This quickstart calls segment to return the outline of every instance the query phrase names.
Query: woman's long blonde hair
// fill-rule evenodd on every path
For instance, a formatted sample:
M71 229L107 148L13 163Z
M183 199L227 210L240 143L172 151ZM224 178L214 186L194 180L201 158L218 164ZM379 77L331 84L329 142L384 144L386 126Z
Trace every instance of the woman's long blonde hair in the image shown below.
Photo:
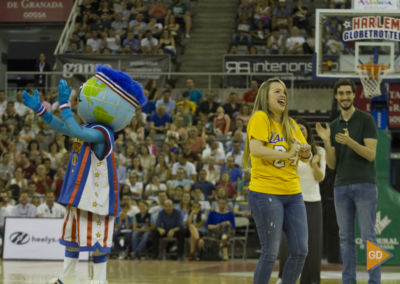
M271 78L266 81L262 83L258 90L253 109L252 114L253 115L258 111L262 111L266 113L269 119L270 123L270 128L272 129L271 115L272 113L269 108L268 101L269 93L271 84L276 82L282 84L286 97L286 103L284 111L282 115L283 134L285 141L288 143L290 151L290 147L293 142L293 136L291 128L292 128L293 122L290 118L288 112L288 95L286 86L284 82L277 78ZM249 142L252 137L247 137L243 157L243 164L244 168L248 168L249 162L250 151L249 146Z

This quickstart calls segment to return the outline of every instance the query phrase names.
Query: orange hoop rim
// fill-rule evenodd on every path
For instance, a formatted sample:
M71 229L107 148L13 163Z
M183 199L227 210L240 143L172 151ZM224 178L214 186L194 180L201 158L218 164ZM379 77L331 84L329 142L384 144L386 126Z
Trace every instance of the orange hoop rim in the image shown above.
M379 72L382 71L388 70L390 67L389 65L379 64L362 64L357 66L357 68L361 70L366 70L368 73L370 78L374 78L375 79L379 77Z

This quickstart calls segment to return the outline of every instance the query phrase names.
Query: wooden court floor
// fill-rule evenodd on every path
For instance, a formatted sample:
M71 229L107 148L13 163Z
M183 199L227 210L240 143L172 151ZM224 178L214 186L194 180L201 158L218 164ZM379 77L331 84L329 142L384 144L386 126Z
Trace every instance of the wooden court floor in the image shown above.
M248 284L252 283L252 273L256 264L255 260L243 261L234 260L225 262L198 262L176 261L150 261L128 260L114 260L109 260L108 271L108 276L109 284L131 283L136 284ZM62 270L62 262L28 261L0 261L0 284L44 284L49 279L57 275ZM341 265L322 265L322 284L332 284L341 283L340 277ZM400 284L400 267L393 267L384 266L382 274L382 284ZM78 269L81 280L85 280L91 268L88 262L80 262ZM358 276L360 280L356 283L367 283L367 274L364 267L359 267L360 272ZM273 277L269 283L276 283L277 268L273 273Z

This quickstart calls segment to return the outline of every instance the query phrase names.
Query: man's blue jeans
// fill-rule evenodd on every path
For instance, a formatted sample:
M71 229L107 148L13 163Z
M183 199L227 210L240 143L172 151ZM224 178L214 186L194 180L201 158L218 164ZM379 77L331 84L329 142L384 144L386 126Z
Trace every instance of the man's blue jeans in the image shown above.
M360 232L365 249L367 240L377 244L375 230L376 217L377 199L377 185L368 183L362 183L336 187L334 189L334 197L337 220L339 228L340 247L343 264L342 280L343 284L356 284L356 245L355 240L356 236L355 219L357 213ZM381 283L380 265L375 268L369 271L369 284L374 284Z
M145 246L151 234L151 231L144 232L134 231L132 235L132 251L136 253L136 254L140 253Z
M261 255L255 270L253 284L265 284L269 281L279 250L282 232L282 229L286 233L289 249L289 257L284 268L282 278L282 282L286 284L295 284L300 275L307 255L308 247L308 235L306 211L303 199L302 194L290 195L273 195L249 191L249 203L253 217L255 221L261 245Z

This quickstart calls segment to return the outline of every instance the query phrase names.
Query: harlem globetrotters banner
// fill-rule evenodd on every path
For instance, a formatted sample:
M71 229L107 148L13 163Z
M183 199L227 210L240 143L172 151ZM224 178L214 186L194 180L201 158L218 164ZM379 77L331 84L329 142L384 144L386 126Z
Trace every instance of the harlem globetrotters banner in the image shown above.
M65 22L68 18L70 12L73 5L73 0L0 0L0 22Z
M100 55L66 54L64 55L57 55L56 60L56 71L61 71L64 78L69 79L69 78L80 81L82 83L86 81L88 77L92 76L95 72L95 67L97 64L101 64L124 71L131 75L133 79L145 85L148 80L156 80L158 86L163 86L167 75L161 75L156 73L165 73L170 71L170 55L164 55ZM81 73L86 73L86 75Z
M385 16L365 16L361 17L354 17L350 20L346 20L343 24L345 29L343 33L342 37L344 41L365 40L381 39L395 41L400 41L400 18L397 18Z

